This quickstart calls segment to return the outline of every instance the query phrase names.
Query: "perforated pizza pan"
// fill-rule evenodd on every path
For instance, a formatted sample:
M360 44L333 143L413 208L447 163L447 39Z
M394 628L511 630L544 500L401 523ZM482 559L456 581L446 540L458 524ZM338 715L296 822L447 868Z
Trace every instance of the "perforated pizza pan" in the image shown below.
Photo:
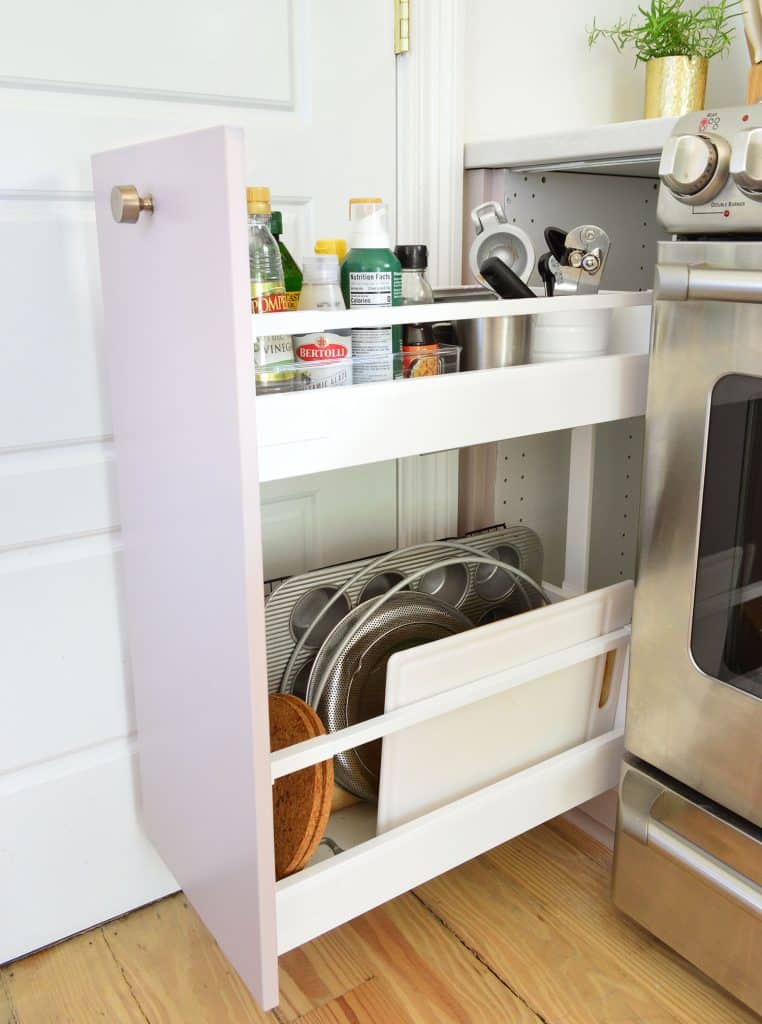
M386 666L391 655L398 651L453 635L471 627L472 623L464 614L435 597L417 592L401 592L392 596L360 626L355 625L374 603L375 598L356 607L333 629L314 661L307 686L306 699L312 704L321 680L336 655L336 661L329 673L317 710L328 732L333 732L384 713ZM378 740L336 755L334 764L336 781L344 788L366 800L377 800L382 740Z

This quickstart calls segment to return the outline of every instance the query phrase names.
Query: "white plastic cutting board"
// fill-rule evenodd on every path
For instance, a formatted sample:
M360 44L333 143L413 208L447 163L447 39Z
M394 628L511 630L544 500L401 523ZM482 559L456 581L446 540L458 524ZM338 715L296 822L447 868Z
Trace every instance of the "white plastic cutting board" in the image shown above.
M607 656L598 657L533 680L482 701L386 737L383 742L378 811L379 834L612 729L625 659L620 651L611 674L609 696L603 708L597 707ZM628 580L610 587L394 655L387 666L386 711L494 675L619 629L631 622L633 583Z

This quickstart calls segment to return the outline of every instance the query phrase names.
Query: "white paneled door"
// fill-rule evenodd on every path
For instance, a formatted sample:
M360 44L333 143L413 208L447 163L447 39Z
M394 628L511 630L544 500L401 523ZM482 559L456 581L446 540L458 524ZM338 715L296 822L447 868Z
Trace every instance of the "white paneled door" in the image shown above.
M0 963L174 890L176 884L141 832L135 778L129 647L122 629L119 520L100 334L100 302L89 160L92 152L219 123L244 125L250 183L270 185L285 222L285 239L298 259L311 249L314 238L346 235L347 198L354 194L395 198L395 72L392 0L355 4L334 0L221 0L213 4L180 4L175 0L136 0L128 10L90 0L28 0L5 11L0 39L0 123L4 140L0 162ZM263 488L267 577L275 577L393 547L396 527L395 466L386 464L361 468L354 482L344 474L321 474Z

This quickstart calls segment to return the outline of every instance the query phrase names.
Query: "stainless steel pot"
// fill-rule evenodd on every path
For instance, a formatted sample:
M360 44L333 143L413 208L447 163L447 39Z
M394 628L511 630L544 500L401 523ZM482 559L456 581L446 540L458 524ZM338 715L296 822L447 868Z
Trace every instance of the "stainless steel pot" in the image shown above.
M453 321L451 325L452 340L462 348L461 361L461 371L488 369L526 363L528 356L528 316L480 318L471 320ZM434 290L434 302L450 302L498 300L492 290L476 286L461 286Z

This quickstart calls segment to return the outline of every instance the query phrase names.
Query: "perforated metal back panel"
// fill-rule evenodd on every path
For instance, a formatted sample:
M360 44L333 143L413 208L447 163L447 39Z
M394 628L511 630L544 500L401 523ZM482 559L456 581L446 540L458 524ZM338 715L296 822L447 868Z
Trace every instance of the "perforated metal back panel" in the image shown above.
M635 577L643 451L644 417L600 424L596 429L595 485L591 532L592 536L589 583L590 590Z
M635 576L642 465L644 418L638 418L599 424L596 428L593 508L589 568L589 590L625 580ZM495 492L495 515L530 524L543 541L545 581L559 586L563 584L568 500L570 442L570 431L561 431L501 442L498 447L498 470Z
M569 472L570 432L565 430L500 442L498 446L497 475L495 490L495 515L510 521L528 525L539 534L543 545L545 580L558 586L563 582Z
M470 203L474 193L468 186L469 176L483 174L483 200L494 199L502 204L508 199L505 209L508 221L516 224L529 234L538 257L547 250L542 233L546 226L556 226L567 230L584 223L596 224L605 229L612 241L602 286L606 289L638 291L652 289L657 242L667 236L656 220L657 183L652 179L556 172L540 174L499 170L467 173L467 191ZM464 244L466 280L471 283L466 256L475 234L469 218L470 210L465 210ZM541 280L535 271L529 283L541 286Z
M542 233L547 225L570 229L585 222L602 226L611 238L611 250L603 281L604 289L644 291L652 288L657 242L667 236L656 220L657 183L654 179L564 172L527 173L498 169L467 171L465 185L463 281L471 283L467 256L474 234L469 215L472 207L489 199L505 204L506 216L529 234L538 256L547 250ZM495 517L532 526L541 537L545 554L545 580L561 586L564 574L569 473L570 432L562 431L499 443L494 512ZM590 590L635 576L643 434L643 418L598 425L595 429L594 495L589 570ZM536 272L529 281L536 286L542 284Z

